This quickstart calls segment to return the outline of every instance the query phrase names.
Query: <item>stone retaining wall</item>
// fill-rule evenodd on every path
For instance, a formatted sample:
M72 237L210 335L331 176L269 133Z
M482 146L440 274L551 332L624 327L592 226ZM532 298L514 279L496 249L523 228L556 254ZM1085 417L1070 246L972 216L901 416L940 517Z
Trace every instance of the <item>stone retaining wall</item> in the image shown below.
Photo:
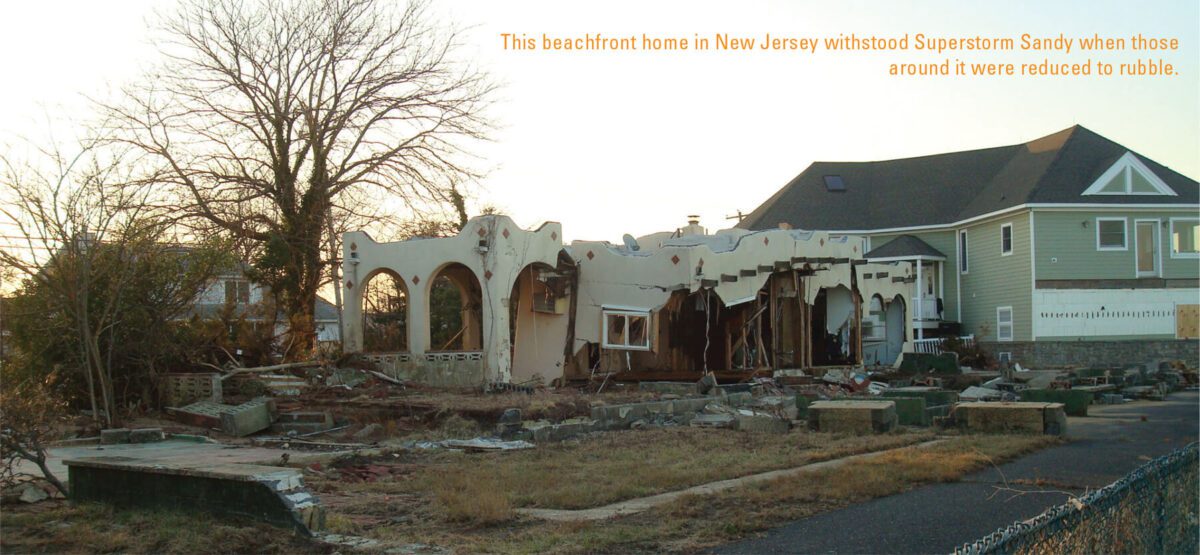
M1024 342L983 342L979 344L996 358L1000 352L1011 352L1013 362L1028 368L1077 367L1118 367L1135 364L1143 364L1158 360L1183 360L1191 367L1200 367L1200 343L1194 340L1122 340L1118 341L1046 341Z

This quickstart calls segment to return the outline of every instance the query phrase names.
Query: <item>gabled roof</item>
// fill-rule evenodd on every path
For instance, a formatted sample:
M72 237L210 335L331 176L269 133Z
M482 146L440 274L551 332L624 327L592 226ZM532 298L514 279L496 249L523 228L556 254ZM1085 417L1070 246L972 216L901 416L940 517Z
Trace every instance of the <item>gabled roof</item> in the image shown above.
M907 258L923 257L945 259L944 254L921 239L911 235L901 235L879 247L873 249L864 256L868 259Z
M948 224L1028 203L1159 204L1200 205L1200 189L1196 181L1136 153L1132 154L1177 194L1173 196L1119 195L1081 195L1092 184L1130 150L1079 125L1022 144L912 158L870 162L815 162L742 220L738 227L757 230L774 228L785 222L798 229L843 230L865 230ZM837 175L845 185L845 191L827 191L824 177Z

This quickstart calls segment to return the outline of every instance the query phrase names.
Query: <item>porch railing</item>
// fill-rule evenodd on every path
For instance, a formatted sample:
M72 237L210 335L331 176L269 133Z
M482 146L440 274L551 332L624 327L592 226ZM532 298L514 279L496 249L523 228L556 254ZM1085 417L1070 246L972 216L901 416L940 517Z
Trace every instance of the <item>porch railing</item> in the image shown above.
M935 354L941 354L942 350L941 346L944 338L930 338L930 339L913 340L913 349L915 353ZM973 335L961 336L957 337L966 347L973 347L975 339Z

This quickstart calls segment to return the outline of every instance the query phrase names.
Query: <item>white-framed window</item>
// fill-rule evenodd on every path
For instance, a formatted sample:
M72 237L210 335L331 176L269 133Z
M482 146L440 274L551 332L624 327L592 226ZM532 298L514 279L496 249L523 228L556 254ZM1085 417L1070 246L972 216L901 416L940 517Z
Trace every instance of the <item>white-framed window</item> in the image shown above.
M968 250L968 235L966 230L961 230L959 233L958 249L959 263L959 268L960 274L968 274L968 264L967 260Z
M1200 258L1200 218L1170 218L1171 258Z
M1004 256L1011 255L1013 251L1013 227L1011 223L1001 225L1000 229L1001 245L1001 254Z
M646 351L650 350L650 314L649 310L627 309L603 309L602 313L604 329L603 334L603 347L611 349L635 350Z
M1126 218L1112 218L1100 217L1096 219L1096 246L1097 250L1106 251L1127 250L1127 222Z
M997 355L998 362L1003 363L1011 363L1012 359L1012 352L999 352Z
M997 341L1012 341L1014 333L1013 328L1013 311L1010 305L1005 307L997 307L997 327L996 329Z

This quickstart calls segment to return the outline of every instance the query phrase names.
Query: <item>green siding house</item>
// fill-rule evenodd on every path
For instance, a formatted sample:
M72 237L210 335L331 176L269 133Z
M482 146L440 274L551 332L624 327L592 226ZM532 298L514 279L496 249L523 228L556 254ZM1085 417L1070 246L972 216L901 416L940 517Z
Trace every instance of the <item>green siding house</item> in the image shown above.
M1200 295L1200 189L1198 182L1079 125L1023 144L895 160L868 162L815 162L740 222L739 226L756 230L787 226L866 236L867 259L914 266L913 307L905 307L913 320L917 344L949 335L971 335L1001 358L1028 365L1118 364L1176 357L1195 362L1200 345L1194 336Z

